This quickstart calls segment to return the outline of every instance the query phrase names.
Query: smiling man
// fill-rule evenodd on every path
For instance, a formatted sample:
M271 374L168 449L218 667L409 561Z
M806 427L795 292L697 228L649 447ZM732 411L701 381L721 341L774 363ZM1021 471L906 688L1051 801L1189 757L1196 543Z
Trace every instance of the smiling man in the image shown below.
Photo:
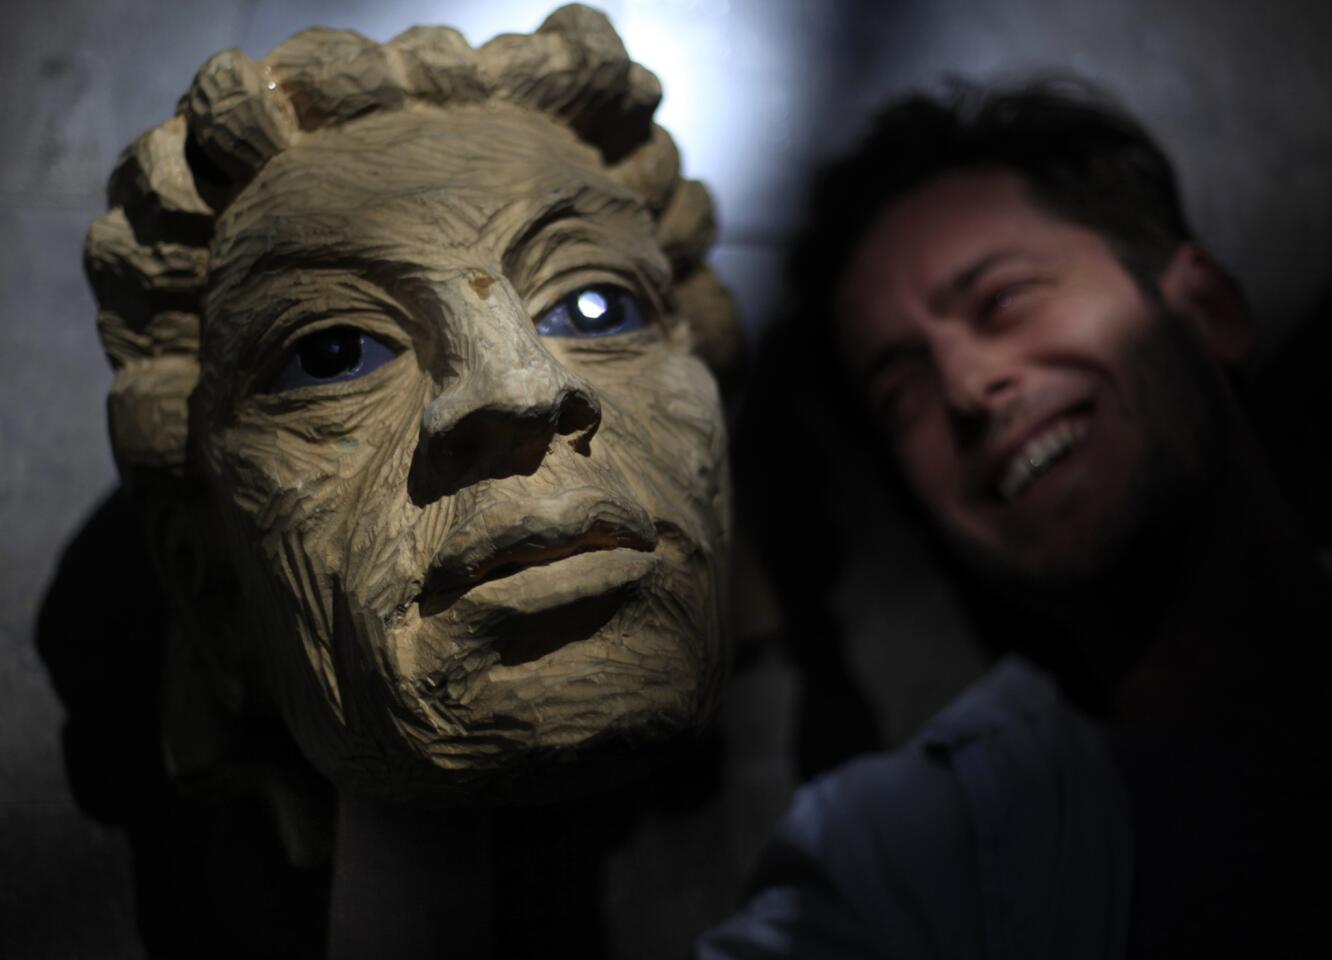
M1002 573L1041 580L1078 580L1104 571L1178 496L1195 497L1203 476L1220 470L1216 417L1224 413L1219 382L1195 360L1197 349L1228 365L1238 360L1247 344L1241 306L1228 281L1201 249L1182 238L1151 289L1140 288L1105 238L1092 228L1058 218L1041 206L1019 172L976 168L938 177L899 201L873 226L848 266L841 288L840 349L849 376L862 389L878 430L888 441L910 487L955 546Z
M823 386L847 420L874 438L892 478L918 506L983 614L977 628L1008 654L899 751L853 762L800 791L743 912L704 941L703 956L1081 957L1253 955L1303 944L1330 906L1327 723L1321 688L1328 673L1328 610L1323 573L1277 489L1235 391L1235 368L1249 349L1250 318L1239 288L1190 233L1167 158L1132 119L1080 87L1041 86L991 94L966 90L949 103L915 97L886 109L858 153L827 171L814 195L811 222L795 253L796 319L781 332L801 361L823 356Z

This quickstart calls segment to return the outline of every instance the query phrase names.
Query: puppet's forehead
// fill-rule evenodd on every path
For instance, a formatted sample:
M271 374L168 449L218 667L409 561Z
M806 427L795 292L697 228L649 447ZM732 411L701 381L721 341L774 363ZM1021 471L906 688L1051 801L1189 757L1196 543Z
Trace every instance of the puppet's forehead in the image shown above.
M341 262L397 264L413 273L415 267L501 265L526 242L542 239L552 224L582 223L585 240L642 249L639 256L658 259L654 223L640 196L610 177L598 153L577 140L563 125L518 106L488 105L373 115L341 128L312 134L270 162L221 218L213 249L213 300L239 280L249 283L258 264L279 260L316 266Z
M207 304L206 355L233 358L241 341L272 323L273 313L292 303L318 303L327 312L368 308L360 280L416 301L426 290L475 273L508 279L521 299L543 290L559 276L597 268L604 274L639 278L626 285L661 293L670 282L670 266L658 243L654 222L639 195L608 176L601 156L578 141L562 125L532 111L504 104L372 115L342 128L312 134L270 162L224 214L215 239Z
M484 213L522 199L575 202L592 209L605 202L642 206L637 195L611 178L597 152L578 140L565 126L533 111L504 104L433 108L372 115L339 128L313 132L272 160L219 220L219 233L226 237L252 227L256 221L307 216L312 223L373 204L410 203L427 198L453 200L460 208L471 207Z

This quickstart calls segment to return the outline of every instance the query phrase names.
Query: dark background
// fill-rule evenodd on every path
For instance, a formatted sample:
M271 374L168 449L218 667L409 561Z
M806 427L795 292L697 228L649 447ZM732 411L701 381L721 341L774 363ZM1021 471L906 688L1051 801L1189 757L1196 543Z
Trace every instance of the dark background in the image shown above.
M687 174L708 182L719 204L723 232L712 262L736 291L747 327L757 334L780 302L782 248L800 214L802 184L818 159L845 148L877 101L951 76L1000 81L1050 69L1073 70L1109 89L1148 124L1176 161L1197 232L1245 283L1259 319L1259 349L1253 368L1260 410L1292 490L1317 524L1323 524L1326 322L1332 254L1332 6L1322 2L958 0L612 0L603 3L634 58L660 75L667 95L658 117L681 145ZM121 836L86 819L68 791L60 748L62 712L32 641L35 615L61 549L115 482L102 409L111 378L94 331L94 307L80 268L83 233L103 207L103 186L119 150L141 131L167 118L201 62L215 51L237 45L255 58L305 25L349 27L382 41L417 22L458 26L475 45L500 31L532 31L551 8L549 0L378 0L216 0L184 2L61 0L42 4L7 3L0 17L0 499L0 955L8 957L138 957L127 850ZM882 742L897 743L983 666L963 632L948 591L852 458L835 472L835 520L850 558L835 602L847 628L846 659L875 710ZM699 887L686 877L648 879L698 901L701 918L733 892L792 789L791 716L798 680L777 656L764 656L741 676L723 715L737 787L717 809L711 827L693 837L712 879ZM624 956L641 955L633 904L638 879L613 863L611 883L629 920L613 944Z

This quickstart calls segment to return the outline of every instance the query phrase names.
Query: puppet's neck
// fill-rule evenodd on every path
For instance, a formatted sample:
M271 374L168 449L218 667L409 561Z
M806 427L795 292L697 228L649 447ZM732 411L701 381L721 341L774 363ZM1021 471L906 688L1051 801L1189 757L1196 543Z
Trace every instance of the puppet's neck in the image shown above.
M330 914L328 956L334 960L374 957L389 960L454 957L483 957L492 955L493 888L490 814L483 810L422 810L376 803L344 793L340 795Z

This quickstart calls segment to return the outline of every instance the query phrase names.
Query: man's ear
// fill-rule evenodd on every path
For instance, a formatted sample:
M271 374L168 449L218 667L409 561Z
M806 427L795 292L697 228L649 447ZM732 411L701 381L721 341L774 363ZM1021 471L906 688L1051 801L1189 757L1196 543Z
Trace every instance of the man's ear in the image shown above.
M1252 348L1254 331L1251 312L1242 290L1229 272L1196 243L1186 242L1177 247L1160 276L1159 287L1165 306L1188 324L1210 356L1225 368L1234 368L1246 359Z

